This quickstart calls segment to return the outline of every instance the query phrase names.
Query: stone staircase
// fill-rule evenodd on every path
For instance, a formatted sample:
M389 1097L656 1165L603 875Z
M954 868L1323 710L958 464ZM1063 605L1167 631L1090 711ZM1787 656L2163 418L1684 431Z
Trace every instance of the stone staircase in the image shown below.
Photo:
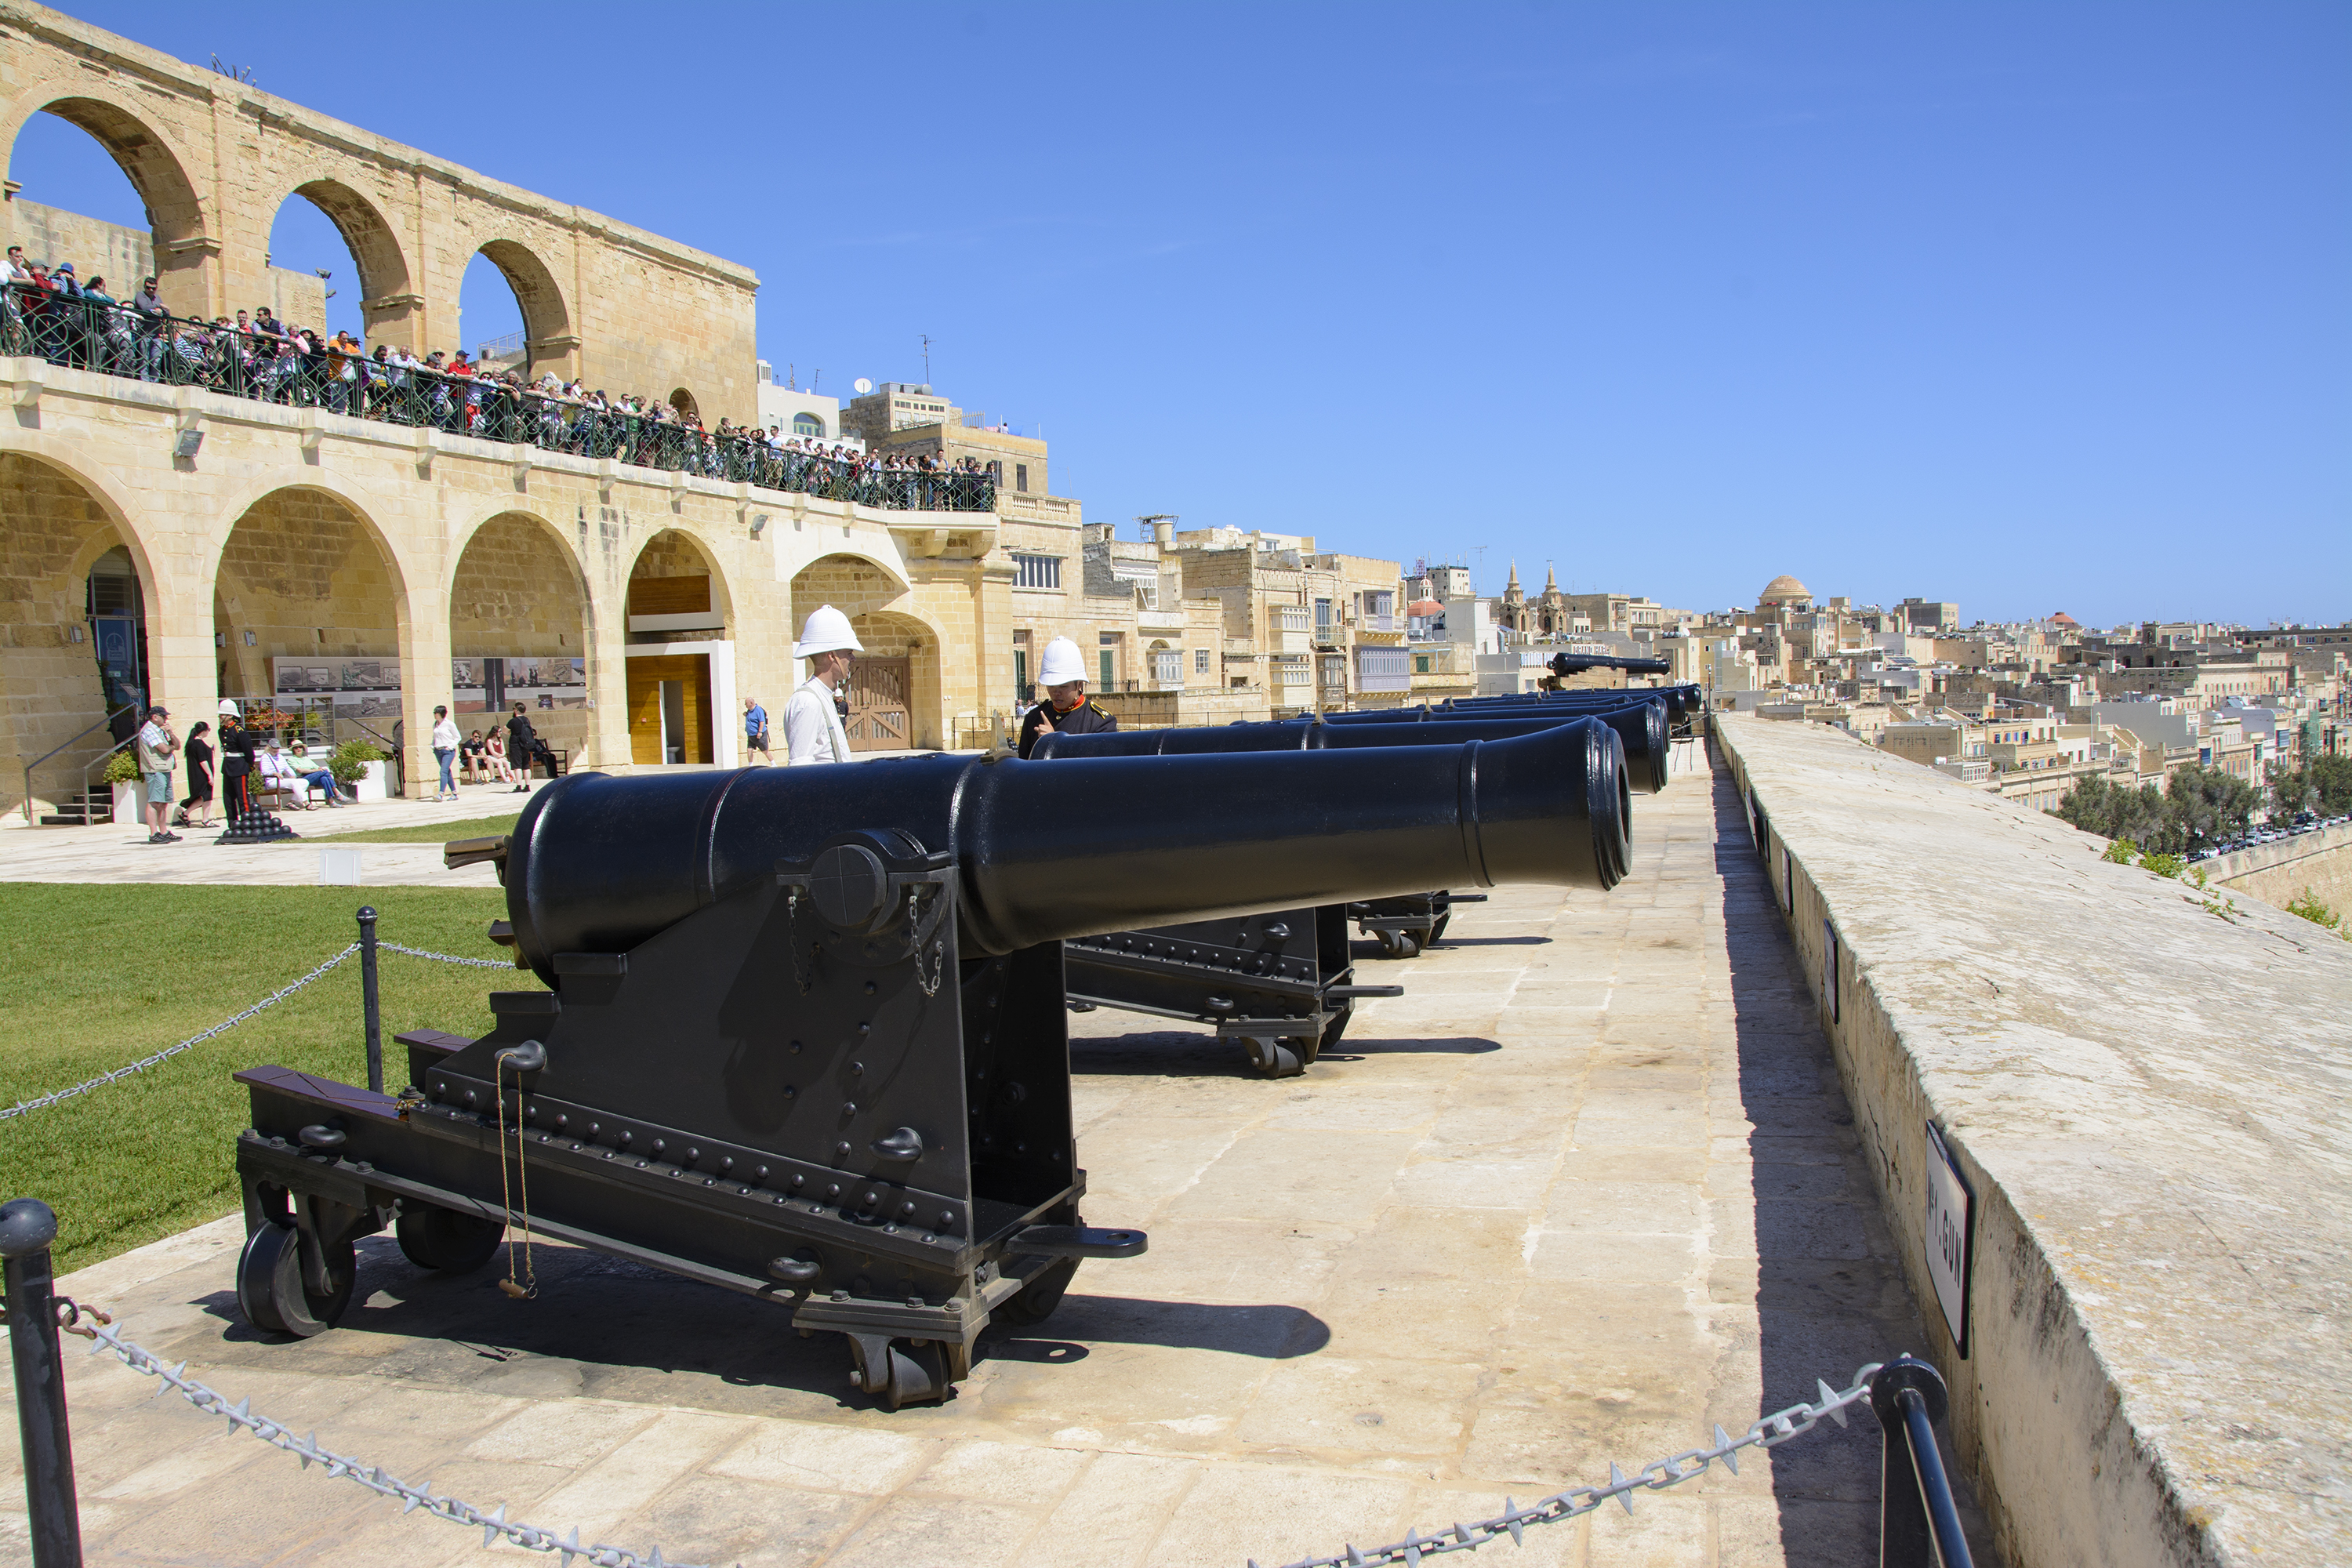
M41 826L87 826L111 822L113 813L113 797L110 784L89 787L80 799L60 798L56 814L41 816Z

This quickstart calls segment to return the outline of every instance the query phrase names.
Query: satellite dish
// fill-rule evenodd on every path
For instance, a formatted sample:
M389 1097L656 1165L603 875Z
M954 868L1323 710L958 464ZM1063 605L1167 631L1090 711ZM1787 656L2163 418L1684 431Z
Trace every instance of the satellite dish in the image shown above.
M874 389L874 384L868 378L859 377L854 383L855 391L861 395L870 394Z

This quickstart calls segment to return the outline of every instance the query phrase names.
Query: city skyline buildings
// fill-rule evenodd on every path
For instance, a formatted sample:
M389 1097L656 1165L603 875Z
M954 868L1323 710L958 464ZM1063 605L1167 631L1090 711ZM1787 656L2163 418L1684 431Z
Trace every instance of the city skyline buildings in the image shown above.
M2347 107L2332 87L2352 58L2352 21L2315 5L2149 15L2094 6L2060 16L1499 11L1446 26L1413 13L1135 9L795 13L710 12L691 34L612 49L593 25L553 34L526 12L463 14L469 60L530 59L482 113L478 74L382 58L389 75L315 69L361 46L355 20L258 5L189 12L126 2L71 13L184 57L247 65L268 89L748 264L761 274L761 352L832 390L923 374L963 403L1054 435L1057 485L1101 521L1170 510L1202 523L1310 533L1407 561L1434 534L1485 549L1479 586L1495 592L1504 559L1558 561L1564 578L1696 607L1743 603L1772 574L1919 586L1994 619L2339 621L2347 572ZM853 68L776 97L769 62L811 52L836 60L936 58L911 110L891 74ZM902 136L942 136L960 154L944 173L859 153ZM1015 64L1066 85L1047 101L1004 89ZM630 134L619 103L688 106ZM38 167L25 196L88 211ZM593 136L512 134L585 111Z

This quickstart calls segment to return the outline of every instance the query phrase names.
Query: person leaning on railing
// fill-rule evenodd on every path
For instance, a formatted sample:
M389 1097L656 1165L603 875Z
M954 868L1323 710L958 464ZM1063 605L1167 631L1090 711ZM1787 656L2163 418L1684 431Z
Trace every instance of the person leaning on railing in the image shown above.
M51 269L11 248L0 287L0 352L37 353L59 365L209 388L215 393L502 440L528 440L541 447L894 509L988 510L994 483L974 459L867 453L721 420L716 431L657 399L590 390L550 374L534 386L511 371L493 374L466 355L381 343L371 350L350 331L326 332L278 321L266 308L213 320L173 318L163 309L152 277L128 303L113 299L98 277L79 284L71 262Z

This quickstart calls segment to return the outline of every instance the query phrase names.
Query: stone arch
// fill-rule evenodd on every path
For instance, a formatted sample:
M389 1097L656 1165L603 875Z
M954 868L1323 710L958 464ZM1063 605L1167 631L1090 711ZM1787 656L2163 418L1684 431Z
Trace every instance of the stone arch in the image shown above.
M101 83L84 79L40 83L16 95L0 123L0 141L12 159L17 136L34 114L46 111L74 124L96 140L116 162L145 204L153 239L160 286L170 307L184 313L208 312L201 269L215 247L202 243L207 237L205 209L188 169L194 163L140 108Z
M413 274L394 226L368 197L340 180L321 176L294 185L271 214L282 207L284 199L304 198L326 216L341 236L356 266L365 333L369 341L397 341L415 314Z
M411 584L430 582L433 576L407 556L376 518L384 506L377 497L329 469L306 466L283 468L247 481L226 498L215 515L221 520L221 546L217 547L210 563L215 570L229 532L256 506L278 491L312 490L340 502L361 523L390 564L394 588L405 613Z
M409 584L415 580L362 494L326 474L257 483L241 502L221 514L229 521L211 565L216 638L237 651L223 663L225 676L244 687L222 695L315 715L310 726L331 740L374 734L389 740L410 703L430 695L407 687L433 678L414 668L415 631Z
M729 635L735 624L735 611L730 592L714 546L691 528L668 526L650 534L631 558L627 580L632 585L643 579L701 575L709 578L709 610L726 628L719 635Z
M714 545L688 527L670 527L650 534L631 559L625 594L626 662L625 676L631 763L639 765L716 763L732 765L739 740L734 660L734 601Z
M576 759L593 735L588 706L594 675L593 610L588 583L564 533L534 510L496 506L457 536L446 587L452 671L452 712L461 728L482 728L519 700L529 704L537 733L551 746Z
M151 695L160 692L152 684L153 618L161 600L145 544L121 514L119 499L84 479L78 464L52 460L47 454L15 449L0 453L0 757L10 779L21 781L23 768L107 718L109 705L87 612L89 574L100 558L121 547L130 558L149 616ZM79 765L102 753L119 737L101 727L64 752L33 780L34 789L49 804L66 784L79 785Z
M671 392L667 400L670 407L682 417L698 422L699 418L698 403L692 393L681 385Z
M569 304L553 272L531 247L512 238L494 238L478 247L478 252L495 266L512 291L524 321L527 363L532 369L562 363L568 364L575 338Z
M909 585L893 563L847 546L806 564L793 577L791 623L794 631L820 604L831 604L846 615L866 650L860 659L872 671L881 660L906 661L905 698L909 718L906 744L937 748L946 731L943 660L948 642L938 621L916 603Z

